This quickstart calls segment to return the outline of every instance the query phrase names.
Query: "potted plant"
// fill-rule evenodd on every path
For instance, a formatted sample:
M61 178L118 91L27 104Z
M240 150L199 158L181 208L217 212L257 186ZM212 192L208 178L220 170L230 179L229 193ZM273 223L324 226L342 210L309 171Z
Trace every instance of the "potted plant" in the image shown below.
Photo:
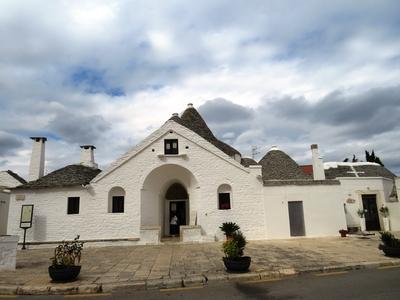
M224 232L225 236L226 236L226 240L230 240L231 239L233 234L240 229L239 225L233 222L225 222L219 227L222 232Z
M247 256L244 256L244 249L247 243L246 239L240 231L236 231L231 235L231 239L229 239L223 243L223 251L225 255L223 259L224 264L227 270L233 272L244 272L248 271L251 261L251 257Z
M383 217L384 231L390 231L390 227L389 218L389 208L383 205L382 206L379 210Z
M348 230L342 229L340 230L339 231L340 235L341 233L341 237L346 237L348 233Z
M359 209L358 208L357 213L360 219L360 228L361 232L364 232L366 229L365 215L365 211L363 209Z
M400 257L400 240L394 237L394 235L389 232L380 232L382 244L381 245L380 243L378 248L384 252L386 256L395 257Z
M72 241L64 241L59 245L55 248L54 257L51 258L52 264L48 269L49 275L53 281L58 282L62 282L71 281L75 279L79 274L82 266L79 265L81 257L81 253L83 246L83 242L79 240L79 235Z

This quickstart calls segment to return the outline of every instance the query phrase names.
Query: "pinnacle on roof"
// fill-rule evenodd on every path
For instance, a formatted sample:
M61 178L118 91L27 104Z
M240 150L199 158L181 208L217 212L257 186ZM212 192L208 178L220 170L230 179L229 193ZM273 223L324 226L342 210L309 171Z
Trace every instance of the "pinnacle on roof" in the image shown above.
M198 112L193 106L193 104L189 103L186 109L180 117L174 114L172 116L170 119L182 125L196 133L208 141L215 146L228 155L232 157L236 154L241 155L240 152L235 149L229 145L217 139L209 128L204 120Z

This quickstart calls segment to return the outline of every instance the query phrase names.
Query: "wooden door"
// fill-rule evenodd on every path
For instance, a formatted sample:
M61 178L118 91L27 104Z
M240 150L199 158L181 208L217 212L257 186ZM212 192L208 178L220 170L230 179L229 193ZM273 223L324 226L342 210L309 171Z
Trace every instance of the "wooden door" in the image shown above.
M290 235L293 236L305 236L304 211L303 213L303 202L301 201L291 201L289 202L288 203L289 216L290 230Z
M368 195L362 195L362 197L363 207L365 212L366 230L369 231L376 231L380 230L379 216L377 207L376 196L375 194L370 194Z

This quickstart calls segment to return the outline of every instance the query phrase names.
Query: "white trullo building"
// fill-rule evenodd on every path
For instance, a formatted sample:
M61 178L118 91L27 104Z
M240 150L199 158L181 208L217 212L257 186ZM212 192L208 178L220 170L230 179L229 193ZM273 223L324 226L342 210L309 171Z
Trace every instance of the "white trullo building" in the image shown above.
M312 171L300 166L284 152L274 147L258 162L241 156L239 152L215 137L195 108L190 103L181 116L175 114L157 130L113 163L103 171L99 170L94 160L94 145L82 145L81 163L70 165L43 176L45 138L33 137L33 148L29 174L29 182L12 190L8 222L8 234L23 235L19 225L21 204L34 204L33 227L27 231L27 241L31 243L53 242L73 238L79 234L83 240L101 242L118 241L128 243L158 243L162 238L171 235L170 219L176 214L179 225L179 235L182 241L209 241L222 238L219 227L222 222L231 221L238 223L248 239L270 239L303 236L309 237L336 236L340 229L360 226L360 221L356 213L359 207L370 211L367 230L382 230L382 218L377 211L382 205L389 206L391 226L393 230L400 230L400 209L395 184L395 176L388 170L376 164L367 163L351 164L324 164L319 155L317 145L311 145Z

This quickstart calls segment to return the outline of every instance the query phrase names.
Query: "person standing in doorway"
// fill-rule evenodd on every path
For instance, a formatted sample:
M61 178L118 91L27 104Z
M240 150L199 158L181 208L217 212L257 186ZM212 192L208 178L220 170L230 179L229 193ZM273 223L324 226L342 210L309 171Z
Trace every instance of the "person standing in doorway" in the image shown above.
M170 225L170 233L172 236L176 236L178 233L178 228L179 222L178 218L175 211L174 213L173 211L173 217L171 218Z

